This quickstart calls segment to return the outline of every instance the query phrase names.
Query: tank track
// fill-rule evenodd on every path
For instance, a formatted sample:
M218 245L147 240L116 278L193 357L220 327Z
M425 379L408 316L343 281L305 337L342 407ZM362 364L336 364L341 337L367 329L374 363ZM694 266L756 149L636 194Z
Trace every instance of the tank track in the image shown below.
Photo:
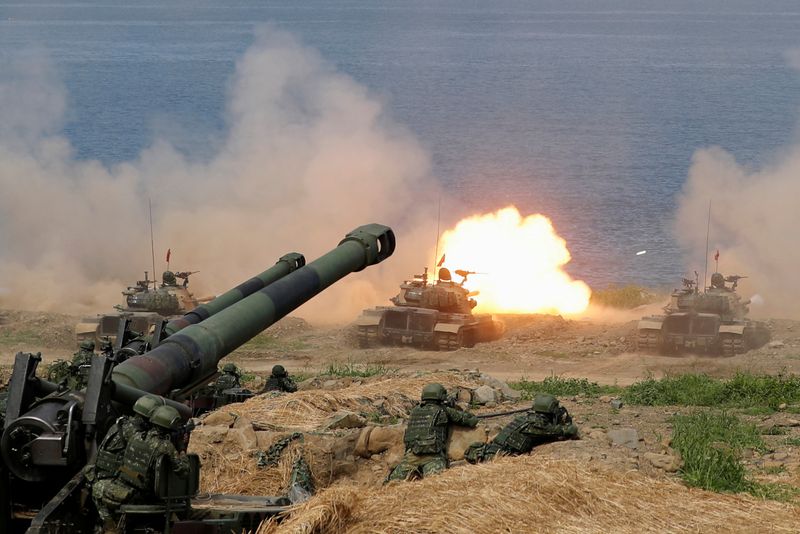
M357 334L358 338L358 343L360 348L367 348L378 343L378 326L359 326Z
M438 333L436 336L436 343L439 350L444 351L448 351L457 350L461 345L458 334L446 333Z
M639 350L658 351L661 347L661 342L659 333L648 330L643 330L638 332L637 343L637 347Z
M729 357L746 352L747 348L745 342L744 337L735 335L727 335L722 338L721 348L722 356Z

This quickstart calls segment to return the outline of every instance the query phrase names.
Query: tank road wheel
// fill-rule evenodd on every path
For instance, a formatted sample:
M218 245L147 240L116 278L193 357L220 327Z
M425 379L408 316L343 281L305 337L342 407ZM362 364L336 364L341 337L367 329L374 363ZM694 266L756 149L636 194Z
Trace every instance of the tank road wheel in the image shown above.
M377 343L378 339L378 326L372 325L368 326L358 326L358 343L360 348L367 348Z
M651 330L641 330L638 332L637 343L637 348L642 351L650 351L657 352L661 347L661 341L659 332Z
M449 333L441 332L436 335L436 343L440 351L450 351L458 349L461 345L460 340L460 335Z
M721 350L724 357L731 357L737 354L745 353L747 349L745 343L743 336L729 334L722 337Z

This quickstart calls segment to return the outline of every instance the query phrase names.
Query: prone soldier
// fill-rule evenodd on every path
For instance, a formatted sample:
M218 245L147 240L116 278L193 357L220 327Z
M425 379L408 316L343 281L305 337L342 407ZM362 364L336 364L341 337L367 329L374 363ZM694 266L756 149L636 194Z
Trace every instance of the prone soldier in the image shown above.
M393 469L387 478L386 482L394 480L406 480L413 476L423 477L440 472L448 467L447 442L448 432L453 425L475 428L479 419L473 414L450 407L446 403L447 391L441 384L433 383L425 386L422 391L420 403L411 410L409 421L404 436L405 454L400 464Z
M241 375L235 364L231 363L228 363L223 366L221 375L216 380L214 384L214 389L216 394L219 395L226 390L241 387L240 381Z
M536 395L531 409L517 417L504 427L492 441L488 443L475 442L470 445L465 452L465 458L470 464L488 460L498 454L507 455L517 455L530 452L537 445L552 441L567 439L574 439L578 437L578 430L568 412L553 395L545 394Z
M297 392L297 386L293 380L289 377L288 373L282 365L275 365L272 369L271 375L267 380L264 387L260 393L264 393L272 391L293 392Z

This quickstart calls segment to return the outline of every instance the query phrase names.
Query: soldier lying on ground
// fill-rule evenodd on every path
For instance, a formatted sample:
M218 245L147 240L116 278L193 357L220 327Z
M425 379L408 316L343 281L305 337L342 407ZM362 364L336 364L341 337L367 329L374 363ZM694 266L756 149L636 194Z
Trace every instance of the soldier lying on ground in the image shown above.
M272 369L271 375L267 380L264 387L260 393L264 393L272 391L293 392L297 392L297 387L293 380L289 376L283 365L275 365Z
M495 438L489 443L474 442L465 450L465 458L470 464L488 460L498 454L505 455L517 455L530 452L537 445L548 442L565 439L573 439L578 437L578 430L566 408L562 407L554 396L545 394L535 396L532 409L518 416L501 430Z
M421 403L412 409L404 438L406 452L400 464L393 469L385 481L404 480L414 476L423 477L440 472L448 467L447 440L449 428L453 425L475 428L479 419L472 414L445 405L448 391L440 384L433 383L425 386L422 391Z

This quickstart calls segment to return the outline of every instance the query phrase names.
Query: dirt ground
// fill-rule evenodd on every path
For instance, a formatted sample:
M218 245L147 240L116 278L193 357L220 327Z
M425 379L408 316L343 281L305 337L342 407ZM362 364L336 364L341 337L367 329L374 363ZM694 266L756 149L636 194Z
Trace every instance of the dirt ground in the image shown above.
M698 354L668 356L638 352L634 345L636 321L631 314L611 318L599 316L579 320L545 315L518 315L501 317L508 330L502 340L449 352L385 346L358 349L353 326L319 327L295 317L287 317L234 352L229 359L248 372L263 376L278 362L301 379L322 374L332 365L380 366L392 376L413 377L419 372L456 371L458 376L480 376L475 371L508 381L524 378L539 380L551 375L584 378L603 384L627 385L649 375L658 376L690 372L726 377L740 370L758 373L800 373L800 321L769 319L773 341L763 348L730 358ZM572 414L581 431L581 440L549 444L536 449L538 454L556 461L568 460L579 466L598 466L616 473L636 472L653 479L678 481L679 460L670 446L672 416L688 408L623 406L615 409L608 398L589 398L577 396L560 399ZM0 310L0 381L6 382L17 351L42 352L45 364L75 352L73 329L79 318L59 314ZM768 451L751 451L746 458L747 469L757 480L800 486L800 446L800 416L787 412L743 417L765 429L780 428L774 435L764 432ZM356 458L346 450L339 461L341 474L335 481L377 488L393 462L399 460L398 451L379 454L367 459ZM309 381L312 389L346 391L363 386L361 379L335 378L331 387L324 377ZM511 416L487 420L486 432L496 432ZM484 410L489 411L519 408L529 403L508 402ZM250 470L255 470L249 449L236 458ZM203 477L214 476L215 463L204 464ZM389 418L376 424L396 424L398 418ZM406 401L410 406L416 399L410 393ZM366 385L382 376L362 380ZM262 396L247 402L258 404ZM340 437L330 443L341 443Z
M508 329L503 339L449 352L400 347L358 348L352 326L316 327L297 317L285 318L234 352L228 359L253 372L265 372L279 362L291 372L308 375L322 372L332 363L376 364L403 371L460 369L479 370L505 380L525 378L538 379L553 375L584 378L603 384L627 385L650 374L656 377L687 372L700 372L719 377L730 376L738 370L768 373L789 372L800 373L800 321L769 319L773 342L760 349L730 358L700 354L663 355L638 352L634 346L636 319L569 319L548 315L509 315L500 317ZM44 363L69 356L75 350L73 328L80 318L62 314L0 310L0 367L11 366L17 351L42 352Z

